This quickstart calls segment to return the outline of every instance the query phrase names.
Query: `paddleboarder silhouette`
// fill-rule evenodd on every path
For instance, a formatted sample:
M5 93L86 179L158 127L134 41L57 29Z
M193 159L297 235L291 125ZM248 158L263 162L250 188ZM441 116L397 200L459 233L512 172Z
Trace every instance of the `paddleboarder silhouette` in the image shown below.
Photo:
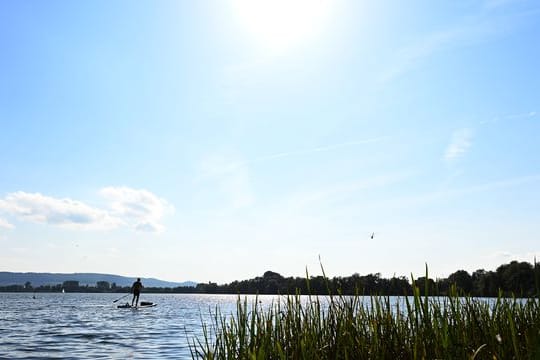
M135 303L136 308L138 306L140 293L143 286L141 282L140 278L137 278L137 281L134 282L131 289L133 294L133 296L131 306Z

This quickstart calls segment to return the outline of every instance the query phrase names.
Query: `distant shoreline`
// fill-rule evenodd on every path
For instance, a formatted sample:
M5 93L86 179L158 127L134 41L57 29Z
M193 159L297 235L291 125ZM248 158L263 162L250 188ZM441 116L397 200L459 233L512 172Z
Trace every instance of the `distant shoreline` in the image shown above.
M514 296L524 298L540 296L540 267L526 262L513 261L509 263L501 265L494 271L477 270L471 274L463 270L458 270L446 278L430 279L427 267L425 276L416 279L403 277L382 278L379 273L364 275L354 274L348 277L338 277L312 276L308 279L300 277L284 277L275 272L267 271L261 277L219 285L215 283L200 283L195 286L181 286L169 287L149 286L145 283L144 293L208 294L273 295L328 295L332 294L357 295L409 296L413 294L413 288L417 287L422 295L445 296L451 293L476 297L507 297ZM23 285L19 284L0 286L0 292L53 292L64 292L99 293L130 293L130 286L122 286L106 281L97 281L96 286L82 285L77 280L66 280L62 284L33 286L29 280Z

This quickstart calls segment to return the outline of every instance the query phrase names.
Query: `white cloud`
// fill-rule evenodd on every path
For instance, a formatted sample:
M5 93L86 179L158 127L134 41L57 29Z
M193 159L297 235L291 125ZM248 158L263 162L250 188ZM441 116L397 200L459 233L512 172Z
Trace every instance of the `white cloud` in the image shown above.
M138 231L145 232L156 232L158 233L163 231L164 229L163 225L162 225L158 223L150 222L140 222L135 225L135 229Z
M83 230L106 230L118 228L124 226L129 226L138 231L155 232L160 232L164 230L164 226L160 223L164 215L173 208L169 203L146 190L139 190L126 187L106 187L99 193L110 202L110 209L95 208L80 201L67 198L55 198L37 193L29 193L21 191L8 194L4 199L0 199L0 212L7 217L12 216L22 221L40 224L45 224L65 228ZM0 228L14 228L7 220L0 218Z
M450 143L446 149L444 157L448 161L452 161L463 156L468 150L472 144L472 137L473 133L471 129L465 128L454 132Z
M41 224L47 224L61 227L79 229L109 229L117 227L122 224L121 220L112 216L106 211L92 207L81 202L67 198L59 199L46 196L39 193L28 193L20 191L8 194L0 204L0 210L8 214L29 222Z
M14 226L7 221L7 220L0 218L0 228L11 229L15 228L14 227Z
M169 204L166 200L158 197L154 194L147 190L141 189L135 189L127 187L106 187L99 192L106 200L110 201L110 205L112 210L112 214L130 224L138 231L155 232L160 232L164 230L164 226L159 223L166 213L174 210L173 206Z
M507 251L496 251L490 255L490 257L497 258L509 258L513 256L512 253L511 253Z

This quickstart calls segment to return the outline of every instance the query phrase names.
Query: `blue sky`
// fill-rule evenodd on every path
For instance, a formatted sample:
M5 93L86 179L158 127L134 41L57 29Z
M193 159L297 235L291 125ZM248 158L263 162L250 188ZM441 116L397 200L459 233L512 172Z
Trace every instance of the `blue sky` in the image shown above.
M319 272L319 254L329 276L380 272L383 276L421 274L426 262L435 276L445 276L458 269L492 269L513 259L531 261L540 255L540 143L540 5L534 1L505 0L436 2L284 1L258 2L239 0L227 2L147 1L96 1L89 3L62 1L11 1L0 5L0 271L98 272L166 279L223 282L254 277L269 269L290 277Z

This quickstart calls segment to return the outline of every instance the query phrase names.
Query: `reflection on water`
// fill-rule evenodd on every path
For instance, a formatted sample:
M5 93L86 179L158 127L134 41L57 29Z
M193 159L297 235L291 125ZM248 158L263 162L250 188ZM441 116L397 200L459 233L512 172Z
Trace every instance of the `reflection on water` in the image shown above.
M115 305L122 304L124 300L113 303L121 294L92 294L70 293L61 294L37 293L34 300L32 293L0 293L0 358L114 358L118 359L133 358L192 358L187 343L201 333L201 319L208 319L210 312L218 306L224 315L235 311L237 296L232 295L158 294L141 294L141 300L155 302L159 306L143 309L118 309ZM258 298L263 304L272 302L273 296L263 296Z

